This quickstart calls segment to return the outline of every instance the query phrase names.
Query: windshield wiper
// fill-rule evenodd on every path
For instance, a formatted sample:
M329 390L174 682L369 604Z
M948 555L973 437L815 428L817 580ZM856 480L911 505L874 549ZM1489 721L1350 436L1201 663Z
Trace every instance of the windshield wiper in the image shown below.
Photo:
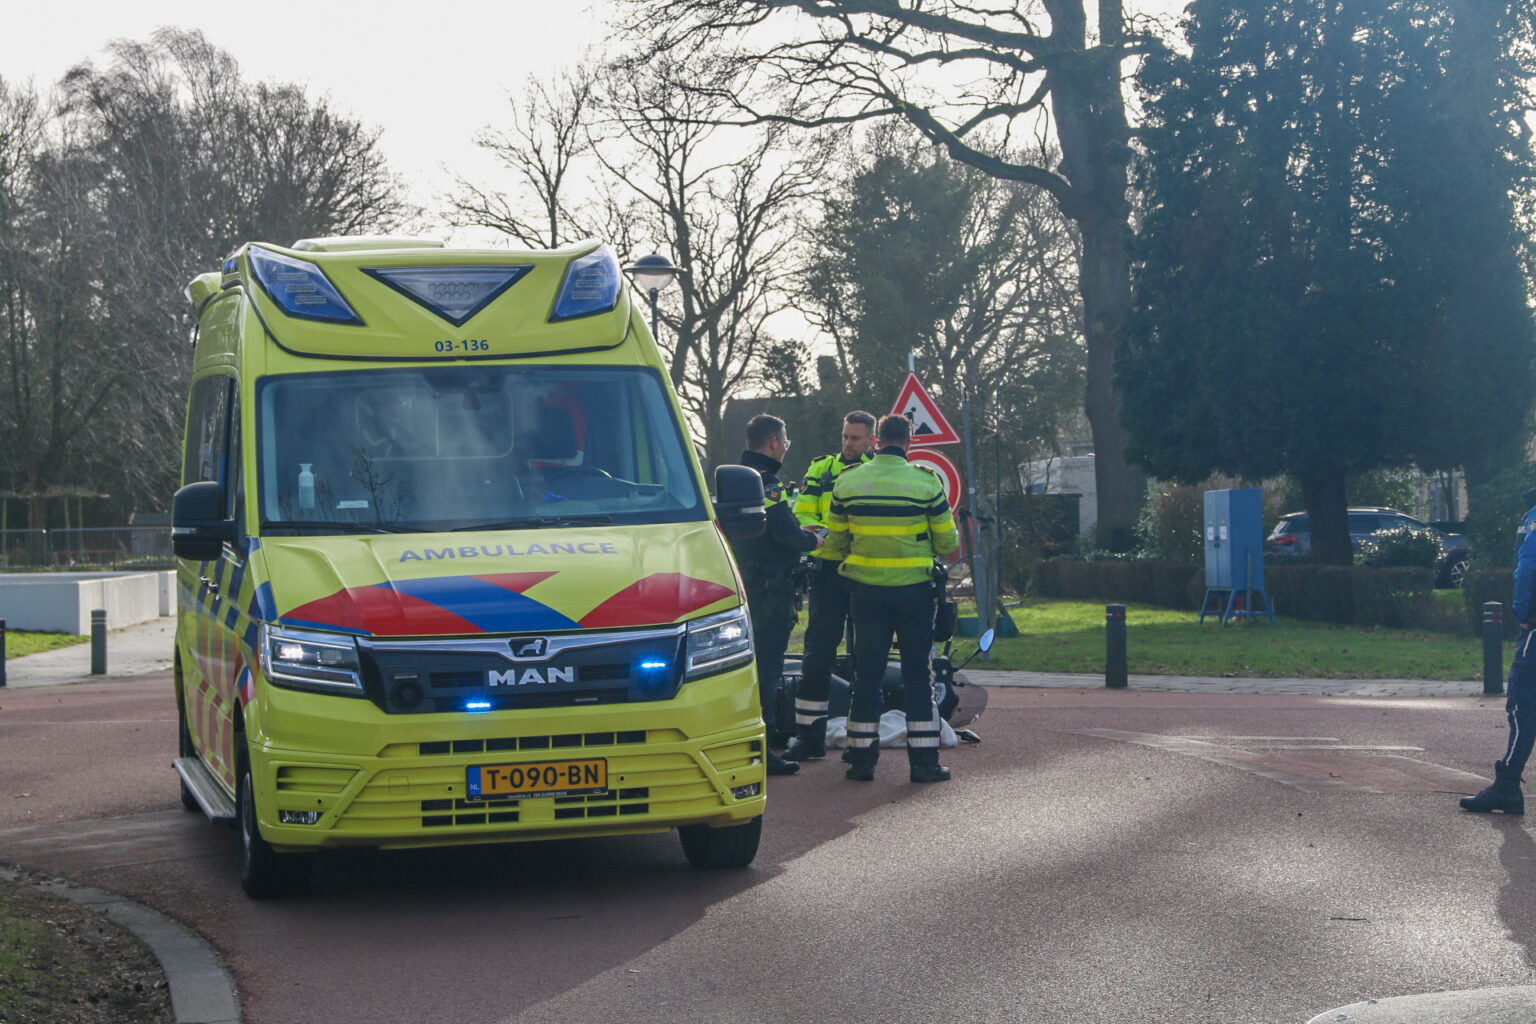
M526 528L535 529L575 526L608 524L613 521L610 516L601 514L545 517L534 516L488 523L456 527L451 532L483 531Z
M264 521L263 528L324 531L343 533L413 533L428 532L418 527L383 524L355 523L344 523L313 521Z

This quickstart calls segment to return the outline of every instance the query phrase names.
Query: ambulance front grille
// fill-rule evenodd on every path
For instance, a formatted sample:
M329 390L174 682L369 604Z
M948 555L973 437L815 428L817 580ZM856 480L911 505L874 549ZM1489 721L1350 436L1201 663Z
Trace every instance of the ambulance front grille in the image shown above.
M423 828L492 824L516 823L519 819L518 799L491 799L481 800L445 799L420 801L422 816L421 823Z
M372 637L358 639L361 672L368 697L387 714L474 712L664 701L674 698L685 677L686 626L640 630L582 630L576 632L430 640L396 640Z
M663 745L660 739L652 747L628 746L600 754L595 746L581 754L608 757L609 791L569 796L468 798L464 786L469 766L505 760L483 754L425 759L407 768L383 768L363 786L341 812L334 829L339 833L363 837L406 833L412 830L484 832L508 831L609 822L619 827L649 817L708 813L721 807L725 797L705 766L685 751L654 748ZM539 756L514 755L511 759L540 760ZM665 738L672 730L655 730Z
M602 794L556 798L554 816L556 820L606 817L649 813L649 787L635 787Z
M647 732L643 730L614 732L581 733L465 740L420 742L419 754L423 756L447 755L468 753L564 749L586 746L607 746L633 744L644 744L647 740Z

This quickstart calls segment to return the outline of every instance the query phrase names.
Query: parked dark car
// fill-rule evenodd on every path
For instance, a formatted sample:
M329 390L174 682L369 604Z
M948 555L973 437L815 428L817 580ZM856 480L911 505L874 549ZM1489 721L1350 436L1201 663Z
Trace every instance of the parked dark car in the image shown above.
M1464 535L1443 531L1394 509L1377 507L1347 508L1349 533L1356 548L1378 532L1406 527L1415 531L1425 531L1440 539L1442 554L1438 568L1437 587L1462 587L1469 562L1468 546ZM1266 549L1277 553L1299 555L1311 553L1309 518L1306 513L1292 513L1281 517L1265 542Z

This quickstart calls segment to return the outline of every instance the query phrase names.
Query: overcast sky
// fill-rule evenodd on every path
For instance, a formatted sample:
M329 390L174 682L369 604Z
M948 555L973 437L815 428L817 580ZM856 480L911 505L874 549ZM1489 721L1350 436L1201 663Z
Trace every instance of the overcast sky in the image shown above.
M507 96L528 77L579 59L585 47L599 41L606 30L588 0L375 0L367 4L317 0L268 0L242 4L184 0L15 0L0 21L0 77L12 83L30 79L43 91L70 67L87 59L103 63L103 48L113 39L147 40L157 27L195 28L239 61L244 78L300 84L364 123L383 129L382 142L394 168L412 185L417 202L426 205L450 178L445 166L483 174L489 169L470 140L481 127L506 121Z
M364 5L333 0L265 0L242 4L205 0L10 0L0 24L0 77L12 83L30 80L43 91L73 65L88 60L104 63L103 48L113 39L147 40L157 27L195 28L238 60L246 80L298 83L363 123L383 130L382 144L394 169L411 185L416 202L432 211L435 195L447 189L455 171L479 181L495 180L496 167L471 141L482 127L507 124L507 97L532 74L543 75L577 60L607 32L603 19L617 9L614 0L379 0ZM1134 0L1127 7L1164 11L1182 9L1184 0Z

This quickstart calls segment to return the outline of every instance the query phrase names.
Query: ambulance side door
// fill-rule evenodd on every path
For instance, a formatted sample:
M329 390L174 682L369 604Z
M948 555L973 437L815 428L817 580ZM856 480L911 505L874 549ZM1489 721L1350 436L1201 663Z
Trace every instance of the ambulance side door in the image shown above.
M245 662L236 628L240 610L236 601L246 556L243 540L225 545L218 559L180 565L181 582L182 618L183 646L191 655L191 666L184 664L184 694L189 728L195 747L208 769L233 789L233 712L238 698L237 677ZM240 521L241 487L238 447L238 385L235 376L218 374L194 381L189 408L183 482L216 481L224 488L226 517Z

